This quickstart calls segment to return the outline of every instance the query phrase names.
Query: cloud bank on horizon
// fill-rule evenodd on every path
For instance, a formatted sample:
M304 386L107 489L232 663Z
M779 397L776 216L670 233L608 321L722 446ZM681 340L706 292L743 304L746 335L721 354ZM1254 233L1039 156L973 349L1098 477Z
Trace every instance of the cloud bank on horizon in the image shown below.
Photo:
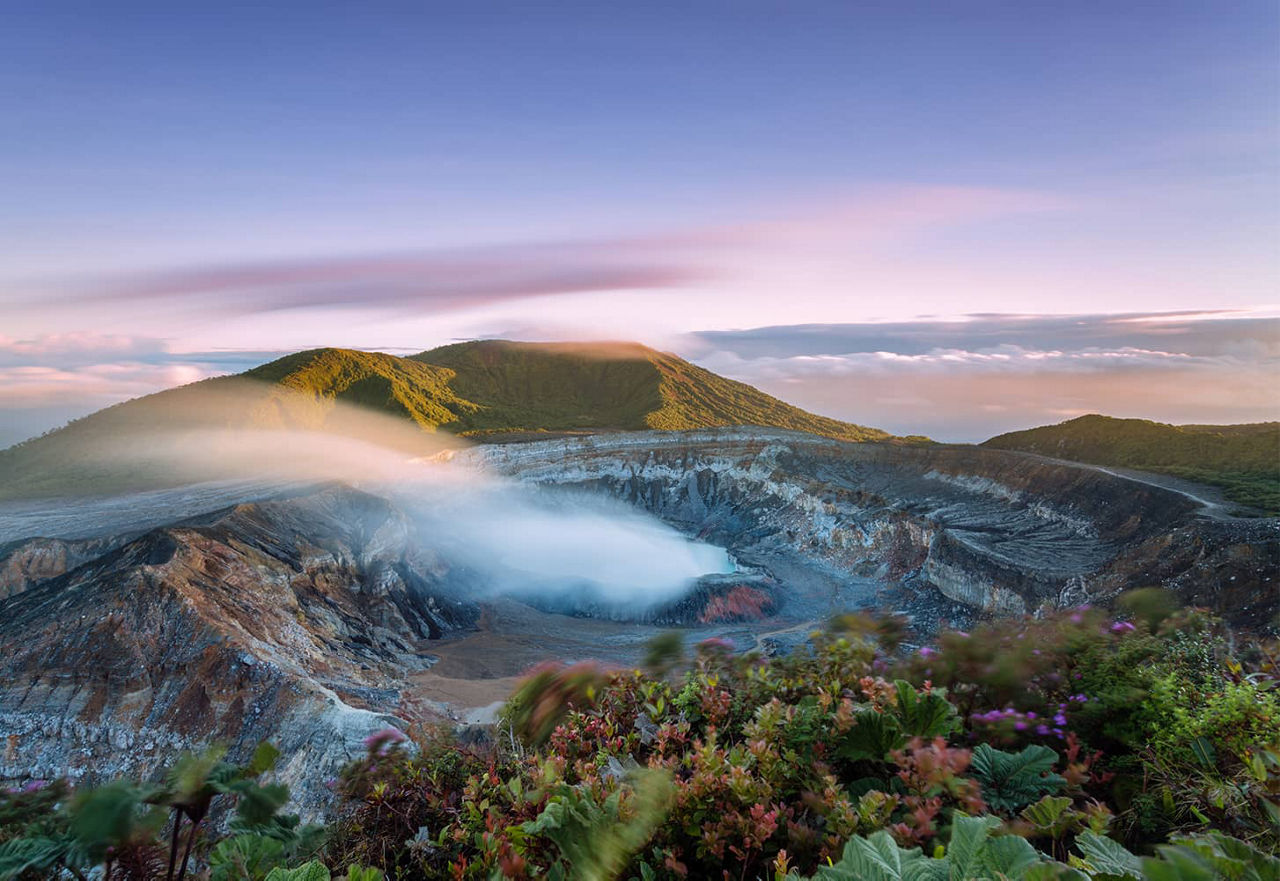
M976 3L963 15L939 14L934 4L817 4L800 13L764 3L601 9L568 0L484 14L457 5L393 13L284 4L200 14L85 3L14 11L0 54L0 113L19 136L0 143L0 230L8 247L0 268L0 446L120 400L323 344L408 353L466 338L634 339L674 351L827 416L961 441L1095 410L1182 423L1280 418L1276 393L1280 210L1280 8L1273 3L1174 3L1164 8Z
M1178 423L1231 423L1280 419L1280 315L1175 312L1108 315L969 315L948 320L776 326L744 330L695 331L676 340L670 348L712 370L758 386L780 398L823 414L884 428L899 434L923 433L941 440L979 441L997 433L1096 412ZM14 442L110 403L206 377L244 370L288 352L276 351L173 352L161 340L80 334L21 342L0 338L0 409L14 417L0 443Z

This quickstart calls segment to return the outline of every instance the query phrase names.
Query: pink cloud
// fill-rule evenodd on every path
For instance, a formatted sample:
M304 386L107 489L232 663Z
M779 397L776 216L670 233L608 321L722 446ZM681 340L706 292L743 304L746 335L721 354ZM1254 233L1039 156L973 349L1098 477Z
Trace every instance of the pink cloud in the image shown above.
M869 189L814 201L772 206L758 218L738 223L680 227L639 234L392 254L308 257L260 262L186 267L64 284L51 295L57 305L103 306L120 303L161 303L168 309L218 315L247 315L302 308L372 308L404 313L432 314L555 295L675 290L691 288L727 290L763 266L822 265L903 242L925 230L993 217L1062 209L1067 203L1059 197L1041 193L974 187L905 186Z

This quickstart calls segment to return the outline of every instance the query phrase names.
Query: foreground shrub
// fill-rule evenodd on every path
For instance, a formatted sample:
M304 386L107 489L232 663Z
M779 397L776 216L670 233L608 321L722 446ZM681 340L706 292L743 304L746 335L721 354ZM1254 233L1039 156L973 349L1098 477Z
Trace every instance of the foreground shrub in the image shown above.
M120 782L73 794L63 783L0 794L0 878L53 877L265 879L528 879L967 879L1265 879L1277 877L1274 853L1280 848L1280 773L1275 646L1233 636L1202 614L1168 609L1163 596L1137 596L1132 620L1115 620L1096 610L1076 609L1048 618L941 635L934 645L903 653L899 622L846 616L813 636L810 647L777 659L735 654L723 640L699 644L691 660L670 634L648 653L648 671L606 671L591 665L539 668L519 687L490 736L459 743L450 731L425 732L411 741L393 728L368 738L366 754L334 780L334 818L323 831L284 814L285 788L260 779L275 758L269 747L243 769L225 764L217 751L181 760L159 788ZM220 809L226 819L214 829L207 818Z

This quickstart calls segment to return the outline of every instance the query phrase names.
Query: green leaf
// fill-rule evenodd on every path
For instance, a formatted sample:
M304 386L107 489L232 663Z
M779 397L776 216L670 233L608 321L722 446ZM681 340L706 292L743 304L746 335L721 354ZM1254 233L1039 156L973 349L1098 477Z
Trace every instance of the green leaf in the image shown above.
M1078 815L1069 809L1073 800L1064 796L1057 797L1046 795L1037 802L1027 807L1019 815L1033 825L1038 833L1057 839L1075 825Z
M262 741L257 747L249 763L244 769L246 776L256 777L272 769L281 755L280 750L268 741Z
M237 790L236 817L237 824L246 830L255 830L268 824L275 818L278 811L287 803L289 796L289 789L282 784L277 783L260 786L244 781L247 785Z
M982 876L995 878L1002 877L1013 879L1022 877L1026 870L1040 862L1040 854L1024 839L1014 834L988 839L978 855L978 864L983 868Z
M1280 878L1280 858L1266 854L1252 845L1219 832L1211 832L1188 836L1177 836L1172 839L1172 847L1193 851L1210 862L1219 876L1237 881L1269 881Z
M888 753L903 746L907 738L901 733L901 725L894 716L867 709L857 713L852 727L845 735L836 753L839 757L851 762L864 760L883 761Z
M319 861L311 861L297 868L289 869L278 867L271 870L266 876L265 881L331 881L331 876L327 867Z
M823 881L903 881L909 866L925 859L920 849L905 850L899 847L886 831L881 830L866 838L854 837L846 843L840 862L832 866L820 868L814 877Z
M374 868L367 868L355 865L350 865L343 881L382 881L383 877L383 873L378 869Z
M1029 745L1017 754L1003 752L983 743L973 750L971 762L971 771L982 787L984 799L996 811L1010 812L1020 810L1046 794L1054 793L1066 784L1064 778L1051 771L1058 757L1056 751L1040 745Z
M1141 859L1141 872L1146 881L1215 881L1218 877L1211 862L1188 848L1164 846L1157 848L1160 858L1145 857Z
M1061 863L1050 861L1042 861L1027 868L1023 874L1022 881L1089 881L1089 876L1078 870Z
M242 881L246 879L261 879L283 859L284 846L281 841L258 834L240 834L222 841L210 852L209 861L212 881Z
M1191 741L1190 746L1191 753L1198 763L1207 768L1213 768L1216 764L1216 752L1212 742L1203 736L1198 736Z
M948 735L959 725L959 719L956 710L945 698L933 691L922 696L908 681L895 680L898 699L895 713L901 722L901 728L907 735L928 738Z
M1092 874L1134 878L1139 879L1143 878L1141 860L1117 842L1089 831L1083 831L1076 839L1077 848L1087 862Z
M144 836L157 828L164 819L159 811L143 811L142 793L139 788L121 780L81 793L72 803L70 831L77 845L93 864L101 862L108 848L120 846L139 836Z
M981 855L992 829L1001 826L1000 821L994 817L972 817L957 813L954 817L950 840L947 846L945 860L948 864L948 876L953 879L966 879L979 877L978 869L982 864Z

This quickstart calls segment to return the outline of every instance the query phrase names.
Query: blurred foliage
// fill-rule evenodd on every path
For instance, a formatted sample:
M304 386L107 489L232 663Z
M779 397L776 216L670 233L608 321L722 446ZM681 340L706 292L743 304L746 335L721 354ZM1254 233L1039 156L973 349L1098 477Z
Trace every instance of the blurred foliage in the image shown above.
M334 781L333 817L322 831L283 813L288 793L277 783L260 781L276 757L268 746L244 766L229 765L217 750L181 759L158 788L119 782L73 793L65 784L35 785L0 795L0 878L83 877L180 878L189 852L188 876L212 879L564 879L927 879L1013 881L1222 878L1255 881L1280 877L1280 717L1276 644L1232 634L1203 613L1173 608L1163 595L1146 592L1125 599L1123 621L1091 608L942 634L931 647L904 647L900 622L845 616L813 634L808 648L771 658L735 653L725 641L704 641L687 661L678 639L666 636L653 646L647 672L546 666L532 672L513 695L491 737L459 742L451 731L426 731L410 741L392 728L369 737L366 752Z

